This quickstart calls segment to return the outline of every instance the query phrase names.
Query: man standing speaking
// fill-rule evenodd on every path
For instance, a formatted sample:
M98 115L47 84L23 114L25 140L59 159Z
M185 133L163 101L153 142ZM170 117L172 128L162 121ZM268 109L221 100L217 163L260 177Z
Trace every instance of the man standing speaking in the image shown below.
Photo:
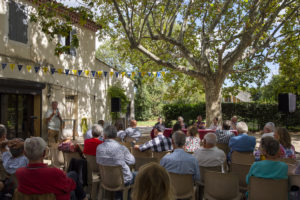
M53 101L52 103L52 107L48 110L46 114L46 118L48 123L48 145L50 146L54 144L58 143L58 138L62 123L62 119L60 113L58 109L58 103L57 101Z

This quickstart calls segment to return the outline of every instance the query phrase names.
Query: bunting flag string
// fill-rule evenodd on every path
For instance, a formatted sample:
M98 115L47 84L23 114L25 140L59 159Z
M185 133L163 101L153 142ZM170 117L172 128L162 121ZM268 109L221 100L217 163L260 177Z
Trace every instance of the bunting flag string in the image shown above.
M108 78L108 77L112 78L115 75L116 78L122 77L123 78L126 76L133 79L135 76L144 78L146 74L150 77L164 77L166 73L165 71L151 72L140 71L136 72L136 71L131 72L103 71L95 71L76 69L68 69L51 67L43 66L36 65L36 66L27 65L10 63L1 63L2 69L5 70L7 66L8 65L11 70L13 72L17 65L18 71L22 71L23 67L27 69L28 72L30 72L34 69L35 73L38 73L41 69L44 75L46 75L49 71L49 74L53 75L56 73L60 74L73 75L88 77L101 78L102 75L105 75L102 77Z

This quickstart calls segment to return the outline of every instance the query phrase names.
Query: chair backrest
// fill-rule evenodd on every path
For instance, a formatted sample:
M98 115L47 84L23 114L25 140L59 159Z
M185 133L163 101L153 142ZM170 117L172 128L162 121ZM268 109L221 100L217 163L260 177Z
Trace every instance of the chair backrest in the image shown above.
M201 178L201 182L204 183L204 174L208 171L222 172L222 166L217 166L209 167L199 166Z
M294 185L299 187L300 189L300 175L298 175L292 174L294 175L290 175L288 176L289 186L293 186Z
M27 195L29 194L24 194L20 192L16 189L13 196L13 200L56 200L56 198L54 194L35 194Z
M97 163L96 162L96 156L89 155L85 155L86 157L87 163L89 170L91 170L93 172L99 172L99 167Z
M135 163L134 167L135 171L138 171L140 167L151 162L157 162L157 159L152 157L136 157L135 159Z
M251 165L243 164L231 163L231 172L235 174L239 177L239 186L242 187L246 188L247 187L246 178L246 177L249 172Z
M239 196L239 181L238 177L234 174L230 173L223 173L212 171L207 171L204 175L204 181L205 185L204 190L204 197L209 196L213 199L223 200L234 199Z
M65 170L67 170L69 166L70 162L72 158L81 159L81 157L79 153L77 152L73 152L67 153L69 152L63 152L64 160L64 164Z
M255 156L254 158L253 152L241 152L233 151L231 157L231 162L233 162L239 164L249 164L251 165L255 160Z
M101 186L105 189L111 191L118 191L123 190L124 186L124 182L122 168L121 166L111 166L99 165L100 174L101 182Z
M194 192L194 183L193 179L192 174L179 174L171 173L169 172L170 177L174 193L175 197L175 199L184 199L192 197Z
M123 145L128 148L129 151L132 152L132 144L128 142L120 142L121 145Z
M288 198L288 179L267 179L255 177L250 177L249 190L249 194L248 199L251 200L261 200L259 199L266 200L275 200L273 199L287 200Z
M160 162L160 161L165 155L170 154L170 151L166 151L162 152L153 152L153 157L158 161L156 162Z
M295 159L289 158L279 158L275 160L279 161L287 163L285 164L296 165L297 163L297 161Z
M6 171L2 163L2 159L0 162L0 180L4 180L10 176Z
M150 149L142 152L139 150L132 148L132 153L135 158L140 157L146 158L153 157L152 151Z
M229 155L228 154L230 150L229 146L227 145L229 144L217 143L216 146L220 149L224 151L225 155Z
M135 142L136 140L136 139L132 137L126 136L124 139L125 142L128 143Z

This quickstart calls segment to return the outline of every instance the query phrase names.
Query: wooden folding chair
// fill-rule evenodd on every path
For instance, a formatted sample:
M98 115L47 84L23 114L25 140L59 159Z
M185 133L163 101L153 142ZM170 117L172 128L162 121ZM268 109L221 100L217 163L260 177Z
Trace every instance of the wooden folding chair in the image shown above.
M31 195L25 194L20 192L16 189L13 196L13 200L56 200L56 198L54 194L29 194Z
M118 191L123 191L123 199L126 200L128 199L128 192L131 187L132 186L125 186L123 175L122 166L111 166L99 165L101 182L100 186L101 186L98 198L98 200L102 200L103 198L103 189L107 191L115 192Z
M294 186L292 185L297 186L300 188L300 175L296 175L295 174L291 175L288 175L289 186Z
M190 198L193 200L195 200L195 190L193 178L192 174L179 174L171 173L169 172L170 177L174 193L175 199L185 199Z
M85 154L87 162L88 170L88 189L91 196L92 200L96 200L97 198L97 192L99 187L100 177L99 166L96 162L96 156L88 155Z
M204 199L211 200L240 200L241 196L242 196L239 192L239 182L238 178L235 174L227 173L223 173L211 171L207 171L204 175L204 185L205 183L204 192Z
M253 177L250 177L249 190L248 200L288 200L288 179L268 179L255 177L251 176Z

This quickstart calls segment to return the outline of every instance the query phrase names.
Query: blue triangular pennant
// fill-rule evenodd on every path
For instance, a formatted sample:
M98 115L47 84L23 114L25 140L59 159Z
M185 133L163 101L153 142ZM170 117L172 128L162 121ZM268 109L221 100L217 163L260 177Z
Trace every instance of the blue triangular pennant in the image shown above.
M142 73L141 72L138 73L140 78L141 76L142 78Z
M151 77L152 73L150 72L148 72L149 77Z
M117 79L119 75L119 72L115 72Z
M157 77L160 77L161 73L162 72L157 72Z
M108 72L106 71L104 71L104 76L106 77Z
M130 78L131 77L131 73L127 73L127 74L129 77Z
M68 75L70 70L69 69L65 69L66 76L67 75Z
M53 74L54 74L56 70L55 68L51 68L50 70L52 75Z
M39 66L38 66L33 67L35 68L35 71L37 74L40 68Z
M95 75L96 71L91 71L93 78Z
M2 69L5 69L7 65L6 63L2 63Z
M82 70L78 70L78 75L80 76L82 72Z
M19 72L20 70L21 72L23 65L18 65Z

